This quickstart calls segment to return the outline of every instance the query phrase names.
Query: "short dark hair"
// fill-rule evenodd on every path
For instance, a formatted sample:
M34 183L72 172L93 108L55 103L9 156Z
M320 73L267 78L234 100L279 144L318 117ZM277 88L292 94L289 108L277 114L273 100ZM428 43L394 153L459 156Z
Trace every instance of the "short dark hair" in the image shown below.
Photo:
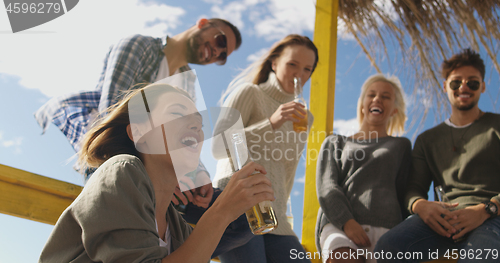
M240 31L237 28L237 27L232 24L228 21L223 19L217 18L213 18L209 19L210 22L214 22L218 24L222 24L222 23L230 27L234 34L236 39L236 43L235 50L236 50L240 47L242 43L242 39Z
M485 67L484 62L481 58L479 54L470 48L466 48L468 49L463 49L460 53L453 55L449 60L444 60L441 66L441 73L442 77L446 80L452 71L458 68L465 66L471 66L477 69L480 72L483 82L485 77Z

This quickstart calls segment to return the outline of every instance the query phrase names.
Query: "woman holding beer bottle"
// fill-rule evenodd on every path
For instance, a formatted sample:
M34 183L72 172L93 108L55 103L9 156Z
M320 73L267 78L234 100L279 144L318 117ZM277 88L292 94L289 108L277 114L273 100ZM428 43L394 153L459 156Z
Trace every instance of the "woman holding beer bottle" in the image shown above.
M264 166L267 172L267 177L271 180L276 199L272 204L273 209L278 221L278 226L272 232L262 235L256 235L245 244L219 256L221 262L291 262L290 251L305 252L287 219L286 213L287 201L292 189L297 166L307 138L307 129L311 126L313 119L304 102L300 102L296 99L301 92L303 83L307 82L316 67L318 60L318 53L317 49L311 40L304 36L292 34L277 42L267 53L237 76L231 83L220 101L225 100L222 106L233 108L240 112L248 149L252 159L256 162ZM223 159L218 162L214 186L224 188L227 182L226 178L234 172L229 159ZM306 121L304 127L294 130L294 124ZM310 262L305 258L303 262ZM292 261L297 262L298 258Z
M227 226L235 219L254 205L265 200L273 200L273 191L262 166L255 163L248 164L234 175L225 190L199 220L194 230L182 218L170 202L180 178L197 167L204 139L203 118L188 93L183 90L167 84L153 84L134 91L113 107L101 121L86 134L79 155L79 164L83 167L99 167L90 179L81 193L59 218L41 254L39 262L203 262L208 262ZM263 174L250 176L256 170Z

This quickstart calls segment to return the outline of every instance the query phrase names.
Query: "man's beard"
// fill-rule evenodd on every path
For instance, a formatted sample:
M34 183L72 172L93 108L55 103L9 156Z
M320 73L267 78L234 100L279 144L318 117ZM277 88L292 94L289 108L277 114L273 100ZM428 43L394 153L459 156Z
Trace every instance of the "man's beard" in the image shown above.
M198 33L189 38L186 44L186 58L188 63L195 64L202 64L202 62L199 55L199 49L201 45L202 41L201 34L204 30L200 30Z
M466 111L470 110L475 107L477 103L474 101L469 104L467 105L461 105L455 106L458 110L462 111Z

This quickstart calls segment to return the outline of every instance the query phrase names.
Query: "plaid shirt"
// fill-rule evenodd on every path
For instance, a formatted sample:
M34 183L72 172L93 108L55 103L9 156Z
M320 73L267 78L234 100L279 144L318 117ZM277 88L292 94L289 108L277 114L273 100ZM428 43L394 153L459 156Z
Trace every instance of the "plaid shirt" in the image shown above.
M122 39L117 45L112 46L105 59L102 73L95 91L87 91L74 93L53 98L46 103L34 114L38 123L42 128L44 133L48 127L50 122L54 123L65 135L77 153L80 148L80 143L88 128L91 121L95 120L98 112L105 114L108 107L117 103L128 90L140 88L140 84L153 83L156 79L161 61L165 55L163 51L166 44L166 37L162 39L138 35ZM195 99L194 85L185 85L190 89L186 91ZM187 65L180 68L180 73L191 69ZM189 83L195 79L188 79Z

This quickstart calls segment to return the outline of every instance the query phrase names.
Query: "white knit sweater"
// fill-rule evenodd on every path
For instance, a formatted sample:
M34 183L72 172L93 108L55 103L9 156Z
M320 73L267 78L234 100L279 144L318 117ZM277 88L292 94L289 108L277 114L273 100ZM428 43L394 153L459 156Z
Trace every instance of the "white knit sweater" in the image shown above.
M287 201L292 189L297 166L307 138L307 133L297 133L293 131L293 124L289 121L285 122L279 129L273 130L269 118L277 109L280 105L293 100L295 96L284 91L281 87L274 73L270 73L268 81L259 85L248 83L240 87L232 93L224 104L225 107L231 107L240 111L244 127L248 147L254 161L264 166L267 172L267 176L271 180L276 199L272 204L278 220L278 228L270 233L280 235L295 235L286 217ZM215 187L224 188L227 182L224 178L233 173L229 159L226 158L218 161L214 183ZM308 112L309 128L313 121L313 116Z

